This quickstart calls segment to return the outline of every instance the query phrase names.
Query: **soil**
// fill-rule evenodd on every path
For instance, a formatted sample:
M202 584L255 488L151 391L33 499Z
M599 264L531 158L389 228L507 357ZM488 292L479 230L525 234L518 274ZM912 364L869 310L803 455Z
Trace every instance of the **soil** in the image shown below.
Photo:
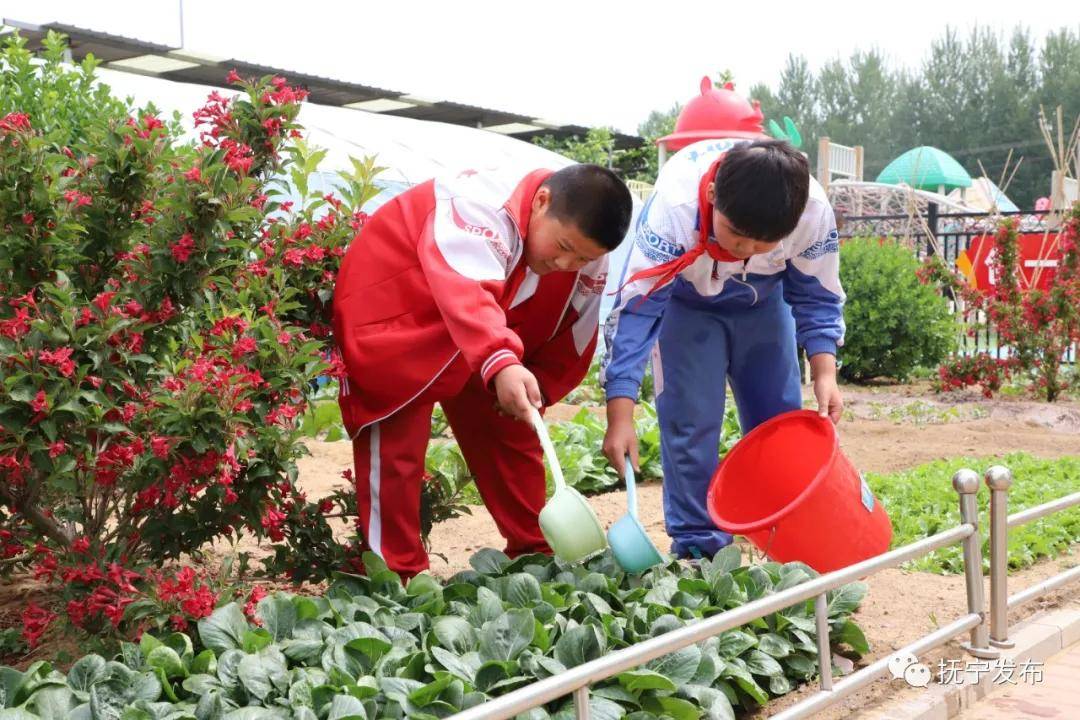
M930 461L960 456L978 457L977 470L1009 452L1022 451L1048 458L1080 454L1080 402L1072 400L1050 405L1023 398L987 399L973 393L934 396L925 384L845 389L846 408L839 428L843 450L860 471L893 472ZM964 577L891 569L868 578L870 590L855 616L872 646L871 654L856 663L858 669L965 613ZM468 558L481 547L502 547L503 542L485 508L473 507L471 515L440 524L432 530L432 573L444 577L468 567ZM300 482L310 497L318 497L345 483L340 474L353 463L349 443L310 441L311 456L300 460ZM898 681L881 680L818 716L824 718L849 717L856 708L867 709L901 693L920 693ZM0 586L0 627L15 627L19 622L15 610L32 598L42 603L41 586L25 576ZM659 483L646 483L639 488L639 518L661 550L669 544L664 532ZM1080 563L1080 547L1074 547L1071 555L1042 563L1010 575L1011 592ZM1011 622L1047 607L1080 604L1080 587L1073 585L1011 615ZM605 527L626 512L624 494L616 492L589 498ZM18 667L66 649L74 652L69 640L55 638L28 657L16 659ZM769 704L768 713L774 713L817 690L813 684ZM941 657L963 657L957 641L919 659L933 667ZM558 404L547 413L550 420L565 420L577 413L580 408ZM262 549L247 543L242 547L258 554ZM226 548L214 548L211 556L227 553ZM764 710L752 717L766 717Z

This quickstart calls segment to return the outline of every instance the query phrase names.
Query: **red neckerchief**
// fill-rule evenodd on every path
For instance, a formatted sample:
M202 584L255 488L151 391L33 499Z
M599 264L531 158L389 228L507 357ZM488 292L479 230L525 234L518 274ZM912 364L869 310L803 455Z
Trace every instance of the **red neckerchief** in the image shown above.
M723 248L713 239L712 219L713 215L713 204L708 201L707 192L709 185L715 181L716 174L725 156L721 155L709 168L699 181L698 198L699 226L699 240L698 244L674 260L637 272L624 282L617 292L638 280L657 277L657 280L641 299L643 300L673 279L686 268L693 264L698 258L707 253L713 260L721 262L731 262L739 260Z

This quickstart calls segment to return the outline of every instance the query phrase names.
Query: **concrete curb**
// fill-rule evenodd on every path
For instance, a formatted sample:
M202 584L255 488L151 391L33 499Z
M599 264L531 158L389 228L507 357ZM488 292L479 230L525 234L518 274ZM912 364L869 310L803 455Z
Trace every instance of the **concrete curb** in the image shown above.
M969 709L999 686L994 684L995 674L968 670L958 673L958 682L945 685L935 683L930 685L921 696L913 698L909 697L896 700L856 715L861 720L948 720L957 716L961 711ZM1002 650L1000 662L1009 661L1018 669L1026 662L1043 663L1055 654L1080 642L1080 609L1068 608L1029 618L1013 628L1009 639L1016 643L1014 648ZM966 656L964 662L975 659Z

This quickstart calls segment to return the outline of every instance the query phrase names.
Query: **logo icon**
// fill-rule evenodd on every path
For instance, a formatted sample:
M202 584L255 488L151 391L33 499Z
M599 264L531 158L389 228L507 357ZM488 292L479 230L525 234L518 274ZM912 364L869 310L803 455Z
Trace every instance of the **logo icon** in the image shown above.
M893 679L902 679L913 687L927 687L932 679L932 673L930 668L924 664L920 663L914 654L909 653L897 653L890 657L887 664Z

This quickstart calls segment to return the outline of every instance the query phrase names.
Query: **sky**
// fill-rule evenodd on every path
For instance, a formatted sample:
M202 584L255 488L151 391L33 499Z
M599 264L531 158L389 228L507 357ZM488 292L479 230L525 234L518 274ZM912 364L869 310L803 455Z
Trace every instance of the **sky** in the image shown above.
M775 89L788 54L804 55L814 70L835 57L845 60L857 50L879 49L894 67L918 68L928 55L931 43L950 26L966 36L976 24L1008 36L1017 25L1025 26L1036 40L1064 26L1080 32L1080 13L1064 11L1076 0L1027 0L1020 2L906 0L898 4L848 0L790 3L773 0L739 3L668 0L648 3L587 0L440 2L413 0L283 2L275 0L0 0L0 17L36 23L55 21L174 46L182 44L188 50L386 88L420 96L510 111L561 124L602 125L633 133L653 109L665 109L696 96L701 77L729 70L742 94L760 81Z

